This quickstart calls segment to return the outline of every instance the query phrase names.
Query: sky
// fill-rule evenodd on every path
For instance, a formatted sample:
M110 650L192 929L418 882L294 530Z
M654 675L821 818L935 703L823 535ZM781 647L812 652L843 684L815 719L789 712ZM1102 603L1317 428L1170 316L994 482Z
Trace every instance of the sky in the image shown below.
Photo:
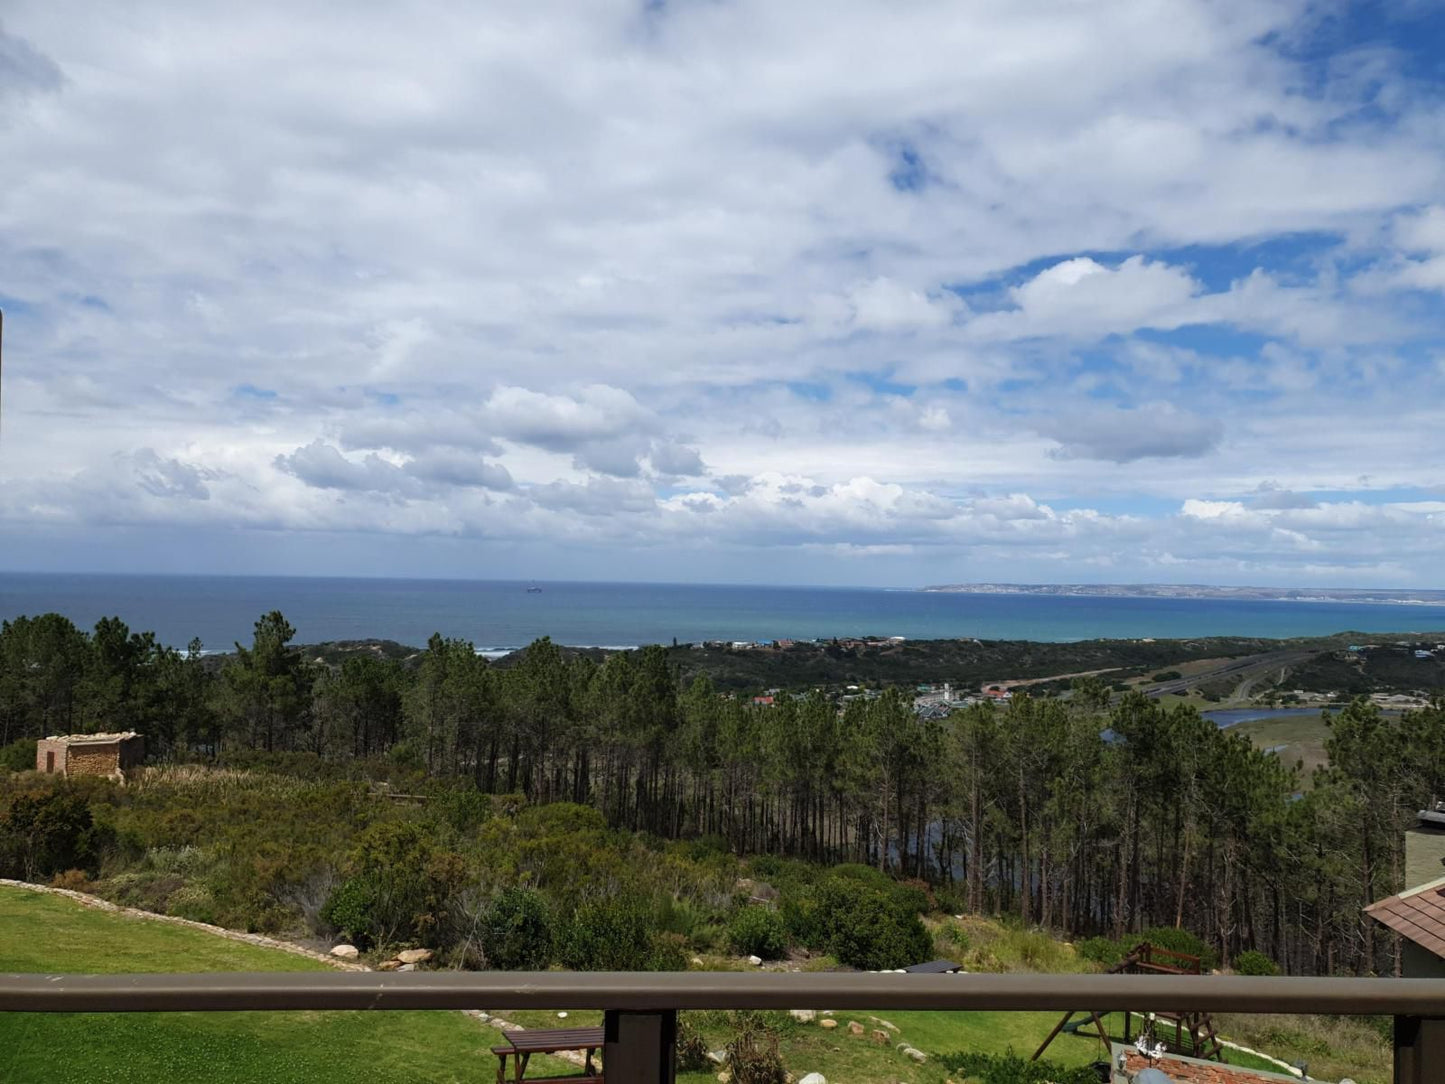
M911 585L975 581L1445 587L1445 4L1415 0L491 0L246 2L7 0L0 4L0 306L5 312L3 420L0 424L0 569Z

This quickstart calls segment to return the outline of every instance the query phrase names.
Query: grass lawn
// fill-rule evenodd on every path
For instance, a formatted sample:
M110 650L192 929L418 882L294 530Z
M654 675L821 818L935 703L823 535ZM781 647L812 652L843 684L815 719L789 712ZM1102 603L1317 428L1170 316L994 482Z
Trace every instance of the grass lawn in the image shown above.
M1314 768L1329 763L1324 744L1329 732L1318 713L1306 716L1279 717L1236 724L1228 729L1247 737L1257 748L1275 750L1282 763L1292 766L1303 761L1303 783L1308 787Z
M456 1012L433 1012L350 1012L51 1014L0 1013L0 1079L9 1084L148 1084L171 1081L205 1081L226 1084L387 1084L391 1082L473 1082L495 1079L496 1060L489 1051L499 1034ZM303 957L232 941L192 929L90 909L66 898L7 887L0 889L0 972L88 972L92 973L328 970L326 965ZM559 1075L576 1071L565 1063L538 1057L532 1065Z

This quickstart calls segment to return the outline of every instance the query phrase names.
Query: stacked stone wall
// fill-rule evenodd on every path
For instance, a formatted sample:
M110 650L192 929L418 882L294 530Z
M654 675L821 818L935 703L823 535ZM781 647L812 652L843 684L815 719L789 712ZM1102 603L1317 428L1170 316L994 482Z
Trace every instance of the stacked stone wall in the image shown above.
M66 763L66 773L72 775L111 775L120 769L120 753L119 742L100 745L74 745L69 748Z

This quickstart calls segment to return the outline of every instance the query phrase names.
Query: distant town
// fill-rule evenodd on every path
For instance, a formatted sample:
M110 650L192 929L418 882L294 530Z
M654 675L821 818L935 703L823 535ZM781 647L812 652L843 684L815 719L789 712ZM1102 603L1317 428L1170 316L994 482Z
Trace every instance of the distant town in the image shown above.
M1407 604L1428 605L1445 604L1445 590L1411 590L1344 588L1296 588L1178 584L1031 584L975 583L924 586L921 591L947 593L1140 598L1216 599L1239 600Z

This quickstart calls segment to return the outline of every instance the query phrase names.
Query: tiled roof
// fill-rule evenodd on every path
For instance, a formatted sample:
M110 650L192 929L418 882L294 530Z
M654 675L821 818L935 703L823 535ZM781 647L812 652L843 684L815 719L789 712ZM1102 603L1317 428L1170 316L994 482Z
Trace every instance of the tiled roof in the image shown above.
M1140 1070L1152 1066L1164 1073L1173 1084L1271 1084L1297 1079L1283 1074L1266 1073L1213 1062L1169 1056L1151 1062L1136 1052L1129 1050L1126 1054L1125 1071L1129 1080Z
M1365 908L1365 913L1406 938L1438 956L1445 958L1445 878L1441 878L1405 892L1379 901Z

